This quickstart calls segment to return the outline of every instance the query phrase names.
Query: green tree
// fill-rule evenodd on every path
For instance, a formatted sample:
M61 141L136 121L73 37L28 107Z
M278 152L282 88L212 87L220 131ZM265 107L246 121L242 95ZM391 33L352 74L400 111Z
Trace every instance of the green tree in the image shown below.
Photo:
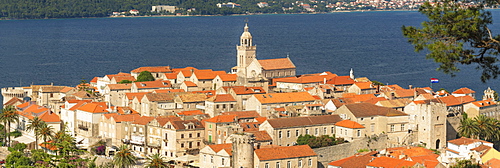
M148 164L145 166L148 168L165 168L169 167L169 165L165 160L160 154L157 153L148 158Z
M54 134L54 132L53 127L45 123L41 125L39 131L38 129L39 133L39 134L42 138L44 142L42 143L46 144L50 144L48 142L49 139L52 139L52 137Z
M115 154L113 162L114 166L120 168L127 168L132 166L136 164L137 160L137 158L133 155L132 154L131 150L129 149L127 145L121 145L119 149Z
M30 119L30 123L28 124L26 129L29 131L33 131L35 135L35 149L38 149L38 139L41 138L39 133L41 132L39 131L43 124L45 124L45 122L38 117L33 117L35 118Z
M23 143L17 143L11 147L8 147L8 149L10 152L17 151L23 152L27 147L27 145Z
M19 119L18 117L19 115L13 106L7 106L2 109L2 114L0 115L0 119L4 124L6 127L5 131L5 135L10 135L7 133L10 133L10 127L11 123L14 123L18 121ZM6 142L7 146L10 146L10 136L6 136L7 141Z
M132 83L132 81L128 80L121 80L121 81L117 83L121 84Z
M494 118L488 117L484 115L480 115L472 119L468 117L466 113L464 113L463 117L460 122L459 131L459 135L465 137L471 138L480 139L491 142L496 142L500 141L500 135L497 131L500 127L500 122Z
M17 167L26 166L30 166L30 159L23 154L23 152L17 151L13 151L7 156L6 161L6 167Z
M449 167L452 168L481 168L480 164L479 163L475 163L470 160L459 160L459 161L451 166Z
M419 8L419 12L427 16L428 20L422 23L422 28L418 28L411 26L402 26L403 34L414 47L416 52L427 50L430 52L425 56L429 59L432 59L441 65L437 69L452 76L461 69L457 65L466 65L475 64L477 69L482 70L482 74L480 79L484 82L490 79L496 79L500 71L500 69L497 63L500 49L500 36L492 34L488 26L492 21L491 13L484 10L484 5L476 5L464 7L462 4L451 0L443 0L433 4L427 2Z
M152 74L148 71L142 71L138 76L136 82L150 81L154 81L155 79Z

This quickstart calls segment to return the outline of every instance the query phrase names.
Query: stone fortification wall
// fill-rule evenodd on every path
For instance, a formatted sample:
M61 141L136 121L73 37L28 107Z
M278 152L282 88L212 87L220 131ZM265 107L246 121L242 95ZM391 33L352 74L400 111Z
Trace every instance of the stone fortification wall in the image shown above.
M333 146L319 148L313 149L318 155L318 162L322 163L317 165L320 168L324 168L328 167L328 163L332 161L338 160L343 158L351 156L357 153L358 150L362 149L377 150L381 150L389 147L389 140L386 134L381 134L375 137L375 135L351 142L337 145Z

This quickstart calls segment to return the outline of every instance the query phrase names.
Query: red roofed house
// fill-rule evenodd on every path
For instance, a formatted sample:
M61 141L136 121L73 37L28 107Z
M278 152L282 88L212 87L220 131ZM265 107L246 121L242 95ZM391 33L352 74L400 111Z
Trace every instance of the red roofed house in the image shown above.
M119 106L126 106L126 99L127 99L125 95L126 93L130 93L131 92L131 88L133 84L129 83L125 83L127 84L110 84L106 85L104 89L100 92L104 97L106 102L110 102L112 105Z
M41 86L38 91L37 99L36 97L35 99L38 105L44 106L52 109L53 112L58 113L60 112L60 106L64 104L63 97L64 93L60 91L66 88L69 88L65 86Z
M231 143L228 143L224 144L208 145L206 146L200 150L199 158L200 168L204 168L223 167L231 167L232 148L232 144Z
M349 119L358 123L366 127L366 131L365 131L368 136L373 135L377 135L381 133L386 133L389 139L389 143L396 144L402 144L403 138L408 135L409 121L409 115L401 111L390 108L377 106L372 104L366 103L356 103L352 104L347 104L342 106L335 111L334 114L338 114L343 119Z
M377 92L376 87L371 83L373 82L357 82L348 88L348 92L350 93L361 94L373 94Z
M259 94L255 94L250 97L246 103L245 108L247 110L254 110L258 112L261 116L265 117L269 117L279 115L277 114L272 114L272 109L277 108L283 107L291 105L298 105L315 104L316 100L314 97L307 92L290 92L288 93L279 93Z
M296 77L291 77L275 79L272 81L276 83L276 89L282 91L302 91L305 89L303 88L311 87L315 86L319 84L326 84L326 81L331 79L337 77L338 75L330 73L331 72L322 72L324 73L303 75Z
M134 82L132 83L131 92L135 93L138 92L151 92L157 89L172 89L172 84L167 80L157 80L155 81L136 82Z
M117 79L125 79L133 81L135 81L135 77L128 73L124 73L120 72L121 73L115 74L106 75L103 77L97 77L97 80L95 86L100 93L102 93L103 89L109 84L116 84L122 81L117 81ZM94 78L93 80L95 80Z
M335 124L335 133L336 131L335 137L341 138L345 138L343 139L351 142L356 139L360 139L364 137L365 137L366 133L365 132L365 127L362 125L354 121L348 120L344 120L340 121Z
M231 94L218 94L208 99L205 102L205 113L209 115L212 117L219 115L223 112L234 111L236 110L236 101Z
M498 104L492 100L480 100L463 105L464 110L467 114L469 118L474 118L480 115L484 115L498 119L500 119L500 110Z
M249 98L254 94L265 94L266 92L265 88L261 87L253 87L237 86L233 86L231 87L223 87L218 90L217 93L231 94L235 99L237 102L236 110L245 110L245 106L248 99Z
M328 168L366 168L366 164L367 164L375 158L373 155L377 153L375 150L374 152L360 153L356 154L352 156L348 157L328 163Z
M457 139L451 140L448 141L446 151L441 153L440 158L441 163L450 166L458 160L467 159L472 159L473 162L485 163L489 160L493 158L500 158L500 152L496 151L493 147L493 143L477 139L474 139L462 137Z
M190 78L190 81L194 83L198 86L199 90L214 90L219 86L215 86L213 82L217 75L225 75L226 73L225 71L221 71L203 70L195 70Z
M452 95L457 97L466 96L470 96L474 98L475 98L475 91L472 90L468 88L465 87L463 88L458 89L453 92L452 91Z
M318 168L317 154L307 145L299 145L297 146L284 146L274 147L255 149L254 154L254 167L267 167L274 168L287 167L294 168L292 167L313 168Z
M317 116L299 117L285 118L269 119L263 122L260 126L259 130L265 131L272 137L274 145L287 146L295 145L297 140L298 136L307 134L316 136L327 135L332 136L337 133L335 133L335 124L342 119L337 115L326 115L322 116Z
M212 82L214 86L213 90L217 90L222 87L225 86L235 86L236 84L237 79L237 75L235 74L218 74L213 80Z
M36 144L32 143L35 141L35 134L32 130L28 131L27 127L30 123L31 119L37 117L46 123L53 128L55 132L60 131L62 123L60 116L53 112L48 108L36 104L32 101L30 102L26 102L15 107L19 116L19 121L11 124L11 128L14 128L22 133L23 136L19 137L13 139L13 141L17 141L28 145L29 149L33 149ZM43 141L40 138L38 142Z
M213 117L209 119L203 120L205 127L205 141L207 141L209 145L210 144L220 144L227 143L226 141L229 136L230 135L235 132L242 132L242 128L239 128L238 119L237 115L232 114L234 115L221 115Z
M69 130L70 132L74 132L77 142L82 142L82 147L86 148L87 147L99 141L102 137L99 131L99 127L103 127L100 122L102 115L113 112L115 112L115 108L108 107L108 104L104 102L91 102L83 101L75 102L74 104L67 101L65 107L64 115L62 112L61 116L70 120L64 121L70 127L75 130Z
M100 127L100 135L101 135L103 139L110 139L112 145L115 146L120 146L126 142L130 139L130 135L127 133L128 129L128 126L126 130L125 127L123 123L132 121L136 119L136 118L140 118L140 116L137 112L133 111L131 113L127 114L114 113L110 113L102 115L100 123L101 123L102 127Z

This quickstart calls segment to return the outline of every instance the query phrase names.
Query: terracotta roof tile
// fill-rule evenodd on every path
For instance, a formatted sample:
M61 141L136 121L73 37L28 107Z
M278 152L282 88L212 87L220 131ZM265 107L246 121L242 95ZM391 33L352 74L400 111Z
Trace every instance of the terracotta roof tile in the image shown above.
M500 168L500 160L496 158L493 158L489 160L484 164L486 165L490 168Z
M359 88L363 90L370 89L374 88L372 84L372 82L357 82L353 84L359 87Z
M293 158L304 157L317 156L317 154L307 145L299 145L295 146L284 146L268 148L264 148L256 149L254 152L258 159L262 161L269 160L273 160L284 159Z
M471 94L476 92L468 88L465 87L463 88L458 89L451 93L454 94Z
M204 70L196 70L195 69L194 74L198 80L210 80L214 79L217 75L227 74L226 73L225 71L220 71Z
M266 121L274 128L282 128L295 127L304 126L315 125L332 124L332 125L342 120L338 115L325 115L321 116L314 116L300 117L284 118L270 119Z
M417 163L417 162L400 159L391 158L383 156L381 157L377 157L372 161L366 165L367 167L370 166L375 167L394 168L412 167L416 165Z
M236 81L237 79L237 74L219 74L218 76L220 77L222 81L227 82L232 81Z
M61 93L65 93L75 89L77 88L71 87L66 87L61 90L60 91Z
M131 72L135 73L139 73L144 71L148 71L154 73L168 73L172 72L172 68L171 70L170 66L155 66L151 67L140 67L131 71Z
M128 83L126 84L110 84L106 85L111 89L109 90L130 90L132 86L132 84Z
M476 101L471 103L478 107L484 107L496 105L496 103L491 100L483 100L479 101Z
M365 128L365 127L358 123L354 121L348 120L343 120L338 122L334 125L346 128L350 128L354 129Z
M255 118L262 117L255 111L231 111L229 112L224 112L220 114L223 115L235 115L239 118Z
M340 85L351 85L355 83L355 81L351 78L349 77L351 76L336 76L338 77L334 77L326 81L328 82L325 83L329 84Z
M51 93L60 92L65 88L67 87L65 86L42 86L41 88L40 86L40 91L43 92L53 92Z
M352 156L335 161L328 163L328 165L330 165L345 168L366 168L366 164L368 164L374 157L368 154L363 155L359 154L357 154Z
M464 96L456 97L452 95L449 96L441 97L436 98L440 101L440 102L446 104L446 106L455 106L464 104L469 103L474 101L474 98L473 98L469 96Z
M335 74L327 74L323 75L307 75L295 77L279 78L278 78L272 81L278 82L289 83L323 83L332 78L337 77L337 75Z
M147 99L148 101L153 102L173 102L177 94L178 93L149 93L144 95Z
M194 129L202 129L204 128L200 121L195 119L193 120L174 120L170 121L174 127L175 129L180 130L186 129L186 125L190 123L192 123L194 125Z
M22 104L23 102L21 99L14 97L12 98L4 104L2 105L7 106L12 106L18 103Z
M140 82L136 82L132 83L139 89L154 88L171 88L172 86L172 84L167 80L157 80L155 81L150 81Z
M178 95L181 100L185 103L190 102L202 102L206 100L207 98L208 97L204 94L188 93L186 94L184 94Z
M199 115L203 115L204 113L200 110L194 110L190 111L185 111L177 112L176 114L179 116L188 116Z
M39 118L47 123L60 123L61 121L60 116L52 112L48 111L44 113L39 116Z
M237 115L218 115L220 116L216 116L209 119L204 120L204 122L219 123L225 123L232 122L236 122L237 118Z
M76 109L79 110L92 113L107 113L109 112L108 108L106 104L106 102L90 102L92 103L87 103Z
M366 103L356 103L352 104L349 104L343 105L347 107L356 118L362 117L377 116L404 116L409 115L401 111L396 110L391 108L378 106L372 104Z
M152 91L154 92L152 93L166 93L181 92L185 92L185 90L183 89L157 89Z
M131 76L117 76L113 77L116 82L120 82L125 80L132 81L132 82L136 81L135 77L134 77L130 75Z
M140 116L137 118L133 118L135 119L131 122L134 124L143 125L149 124L148 123L154 119L155 119L154 117L146 116Z
M128 122L133 121L136 119L134 118L138 118L141 116L138 114L125 114L113 113L110 113L102 115L107 118L108 119L109 119L113 118L116 123L118 123L126 121Z
M255 137L255 141L259 142L268 141L272 141L272 140L271 136L266 132L268 131L248 131L248 133L252 133Z
M188 87L197 87L197 86L194 82L188 81L184 81L183 83Z
M287 93L278 93L260 94L256 94L252 95L257 98L259 102L263 104L280 103L299 102L312 102L316 100L312 95L307 92L291 92Z
M489 142L477 139L474 139L463 137L460 138L452 140L449 140L448 143L451 143L457 145L467 145L478 142L485 143L490 143L491 145L491 142Z
M93 79L88 82L93 83L97 83L97 82L99 78L100 77L94 77Z
M150 92L139 92L135 93L125 93L125 96L126 94L128 100L133 100L136 96L140 102L140 100L141 100L143 96L149 93L152 93Z
M208 99L207 100L207 101L214 102L236 102L236 101L233 97L232 95L228 94L219 94L217 95L216 95Z
M286 58L270 59L262 60L258 60L259 64L261 65L264 70L268 70L283 69L289 69L296 68L295 66L289 58L288 57Z
M209 147L215 152L217 153L222 150L226 149L230 151L232 150L232 144L230 143L225 143L227 144L222 144L210 145L206 145ZM229 152L230 155L233 155L231 154L233 153Z
M261 87L251 87L237 86L233 86L231 87L227 87L228 89L232 89L237 95L252 94L264 94L266 93L264 89Z
M164 126L166 123L175 121L179 121L183 120L179 117L172 117L168 116L170 117L158 117L154 119L160 124L158 125Z

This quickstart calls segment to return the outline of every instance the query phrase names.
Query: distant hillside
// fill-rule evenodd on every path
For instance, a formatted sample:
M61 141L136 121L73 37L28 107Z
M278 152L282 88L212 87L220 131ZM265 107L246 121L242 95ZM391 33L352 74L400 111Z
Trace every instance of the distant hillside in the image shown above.
M291 0L277 1L240 0L231 1L241 5L241 7L231 8L225 7L219 8L215 5L218 3L225 3L229 1L211 0L0 0L0 19L32 19L55 18L70 18L93 17L105 17L109 16L114 12L125 12L134 9L139 10L139 15L150 15L159 13L151 13L151 6L156 5L171 5L180 8L175 13L187 14L188 9L196 9L188 13L192 15L224 15L250 13L283 13L283 7L287 8L289 13L296 13L306 11L302 8L297 6L296 1ZM333 3L336 1L322 1L322 4L317 4L316 11L326 11L325 5L328 3ZM260 2L267 2L270 7L259 8L256 4ZM308 2L311 6L316 3Z

